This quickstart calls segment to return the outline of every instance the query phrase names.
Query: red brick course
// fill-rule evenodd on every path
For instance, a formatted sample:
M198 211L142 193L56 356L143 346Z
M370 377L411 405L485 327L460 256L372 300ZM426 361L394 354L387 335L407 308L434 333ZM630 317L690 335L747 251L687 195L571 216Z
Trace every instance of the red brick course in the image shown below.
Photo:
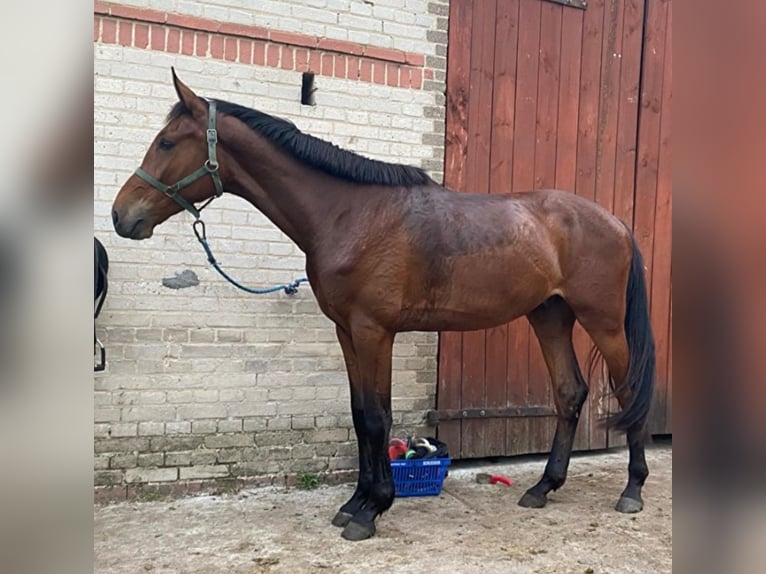
M433 70L425 68L425 55L357 43L253 26L221 22L204 18L170 13L151 9L125 6L96 1L94 5L94 42L191 55L245 64L311 72L322 75L364 82L415 89L423 89L423 79L433 79Z

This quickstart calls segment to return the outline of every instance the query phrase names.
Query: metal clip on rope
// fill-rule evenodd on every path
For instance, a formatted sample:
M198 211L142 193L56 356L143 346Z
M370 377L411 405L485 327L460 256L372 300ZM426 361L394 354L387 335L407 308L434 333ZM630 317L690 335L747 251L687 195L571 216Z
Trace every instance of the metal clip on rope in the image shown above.
M301 283L308 282L308 278L304 277L297 279L290 283L279 285L272 287L259 289L247 287L239 283L227 274L220 266L214 256L206 238L206 230L204 222L198 218L193 224L193 230L198 240L202 246L207 256L209 262L218 273L231 284L240 289L249 293L256 294L268 294L280 291L284 291L288 296L296 293Z

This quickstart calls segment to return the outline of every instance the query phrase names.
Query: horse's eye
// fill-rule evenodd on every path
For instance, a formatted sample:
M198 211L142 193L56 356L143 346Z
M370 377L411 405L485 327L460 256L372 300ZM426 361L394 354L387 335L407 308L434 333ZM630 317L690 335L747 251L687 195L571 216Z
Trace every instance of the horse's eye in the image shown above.
M164 138L162 138L159 142L158 146L160 150L166 151L171 149L175 146L174 142L168 140Z

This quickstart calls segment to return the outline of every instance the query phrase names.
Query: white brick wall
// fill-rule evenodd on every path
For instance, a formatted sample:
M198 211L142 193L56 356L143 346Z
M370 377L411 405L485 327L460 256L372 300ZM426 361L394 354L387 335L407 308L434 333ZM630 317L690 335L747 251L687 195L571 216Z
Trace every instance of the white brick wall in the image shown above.
M233 475L353 468L355 464L347 379L332 323L321 314L309 287L302 286L297 295L249 295L233 289L211 269L192 232L190 215L178 214L157 228L153 238L135 243L115 236L109 212L117 190L139 163L176 97L170 79L170 65L199 95L221 98L290 119L305 131L371 157L441 169L438 147L423 143L423 134L434 133L434 111L444 100L437 90L413 90L317 76L316 106L300 106L301 73L128 47L94 44L94 228L110 254L109 294L97 326L107 348L108 369L95 377L96 484L214 478L230 467ZM433 45L422 41L434 20L417 0L377 0L373 6L354 0L303 0L299 2L257 2L258 10L242 10L243 2L132 1L128 4L309 33L319 25L327 36L344 39L338 30L353 31L382 28L393 47L433 54ZM223 196L204 211L209 240L222 266L244 284L262 286L286 282L305 273L302 253L256 209L238 198ZM394 421L401 433L416 430L424 410L432 406L436 379L436 334L412 333L398 336L394 354ZM161 279L189 269L199 276L200 285L175 291L163 286ZM230 437L226 448L215 444L215 437Z
M427 32L435 28L436 16L428 12L426 0L295 0L208 0L204 1L174 0L121 0L120 4L154 9L234 23L283 30L339 40L345 40L405 51L431 55L435 54L434 44L427 39Z

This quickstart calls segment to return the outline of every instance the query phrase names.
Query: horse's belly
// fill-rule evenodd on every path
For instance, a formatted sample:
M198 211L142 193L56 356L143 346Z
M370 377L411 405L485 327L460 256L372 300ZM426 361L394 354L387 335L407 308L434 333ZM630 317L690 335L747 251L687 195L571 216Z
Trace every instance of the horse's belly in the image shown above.
M405 322L399 326L398 331L467 331L485 329L501 325L520 317L523 313L502 317L481 315L474 313L464 313L457 311L440 311L425 317Z
M458 293L453 292L444 303L423 308L414 313L405 313L405 330L422 330L465 331L489 328L507 323L531 311L551 295L548 289L536 286L530 289L519 289L512 286L492 285L491 284L473 289L460 288Z
M456 330L460 331L481 329L501 325L528 313L553 294L555 288L551 271L539 263L533 263L528 260L521 262L517 259L500 257L478 266L475 261L458 261L453 264L451 271L439 284L431 286L422 303L411 313L405 313L407 330Z

